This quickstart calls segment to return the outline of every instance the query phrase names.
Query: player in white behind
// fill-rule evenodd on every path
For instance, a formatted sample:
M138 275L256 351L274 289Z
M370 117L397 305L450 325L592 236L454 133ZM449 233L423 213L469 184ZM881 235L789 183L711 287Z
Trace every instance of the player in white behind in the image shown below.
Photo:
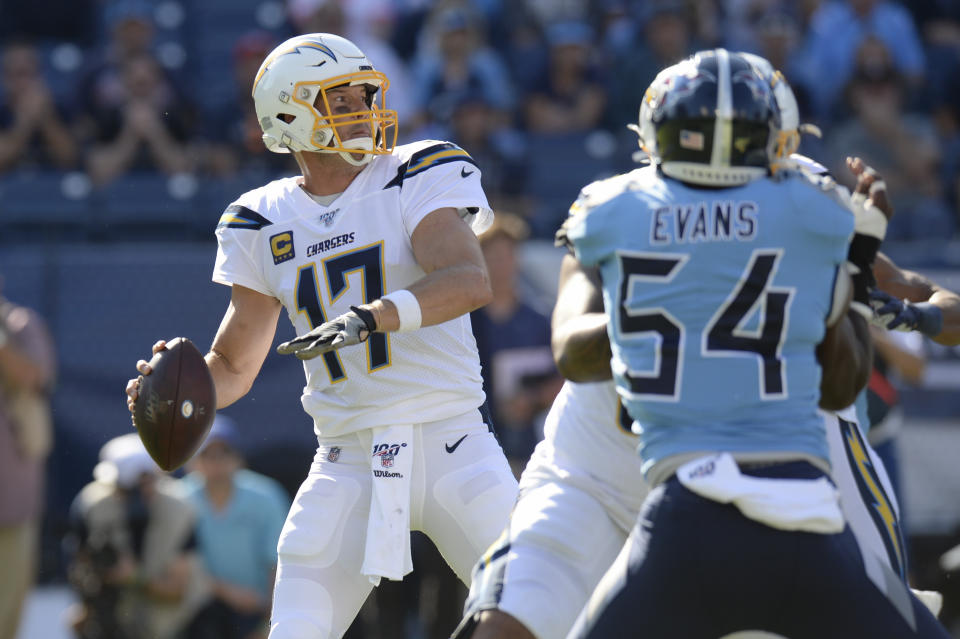
M281 535L270 639L314 639L343 636L372 587L383 577L398 580L411 570L410 529L421 530L430 536L458 576L469 585L470 567L503 528L518 489L502 451L480 412L484 401L478 356L467 313L489 302L491 291L476 234L488 226L492 214L480 185L480 172L469 154L450 142L424 141L393 148L397 115L383 103L389 81L349 40L330 34L310 34L288 40L268 55L254 81L253 96L265 143L272 152L293 152L303 175L281 179L244 194L228 207L216 229L219 246L213 280L233 287L231 301L206 359L216 385L219 409L229 405L248 392L272 344L282 306L300 336L277 349L303 359L307 382L301 399L320 441L314 462L295 499ZM137 380L130 380L127 390L131 407L137 395ZM149 366L141 359L137 370L149 375Z
M565 637L584 604L625 543L647 491L636 452L637 437L630 432L631 419L622 408L612 381L577 383L567 381L558 394L544 423L544 440L540 442L521 476L519 499L503 534L476 565L463 620L453 635L455 639L549 639ZM553 344L597 352L595 378L609 380L609 346L602 300L570 255L563 260L558 298L552 317Z

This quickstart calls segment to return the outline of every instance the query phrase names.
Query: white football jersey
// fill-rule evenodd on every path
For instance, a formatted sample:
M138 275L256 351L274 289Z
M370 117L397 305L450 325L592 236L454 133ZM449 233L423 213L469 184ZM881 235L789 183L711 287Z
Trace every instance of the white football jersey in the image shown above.
M641 461L636 451L638 439L631 431L632 420L623 408L613 382L577 383L566 381L554 401L544 423L544 438L538 445L520 480L521 493L545 480L553 481L558 474L567 482L589 492L604 504L610 516L627 532L632 528L648 487L640 470Z
M411 235L424 217L439 208L456 207L478 234L491 224L492 215L480 183L480 171L467 152L448 142L423 141L396 147L391 155L375 157L329 207L317 203L298 185L299 177L283 178L244 194L226 209L217 228L218 250L213 276L214 282L241 285L278 299L285 308L298 336L348 311L350 306L372 302L425 276L412 252ZM366 342L334 351L304 362L306 385L301 399L305 410L313 418L317 436L330 437L382 425L425 422L448 418L478 407L484 402L478 354L468 314L444 323L404 333L374 333Z

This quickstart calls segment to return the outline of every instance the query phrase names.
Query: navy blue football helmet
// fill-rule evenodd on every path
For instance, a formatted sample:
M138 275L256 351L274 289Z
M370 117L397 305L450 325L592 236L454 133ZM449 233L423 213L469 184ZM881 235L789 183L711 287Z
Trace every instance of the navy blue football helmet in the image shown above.
M721 49L700 52L660 72L647 90L640 108L639 126L630 127L639 133L641 146L666 175L693 184L718 187L735 186L769 174L771 167L782 152L777 148L782 126L781 112L772 84L748 55Z

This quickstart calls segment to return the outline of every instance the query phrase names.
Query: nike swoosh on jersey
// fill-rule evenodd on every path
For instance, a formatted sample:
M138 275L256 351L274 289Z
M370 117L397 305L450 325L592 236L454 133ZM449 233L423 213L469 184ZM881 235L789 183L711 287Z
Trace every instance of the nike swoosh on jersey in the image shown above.
M449 453L453 453L466 438L468 435L465 434L459 439L451 446L450 444L445 444L445 450Z
M474 171L466 171L465 167L461 169L461 177L465 178L474 173Z
M402 187L404 180L411 178L433 167L455 161L467 162L476 166L476 163L468 153L454 144L447 142L443 142L420 150L413 154L408 161L398 166L397 175L384 186L384 190L395 186Z

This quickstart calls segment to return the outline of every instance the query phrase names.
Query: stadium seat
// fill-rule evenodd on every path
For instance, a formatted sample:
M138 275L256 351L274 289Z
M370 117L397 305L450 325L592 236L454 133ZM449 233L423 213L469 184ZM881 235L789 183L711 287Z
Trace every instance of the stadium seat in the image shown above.
M83 233L91 221L91 203L89 182L83 174L39 171L20 171L0 177L0 218L3 222L4 231L0 236L1 242L29 235L48 237L58 237L68 234Z
M594 157L588 151L587 141L589 133L581 132L564 135L543 135L531 134L528 138L530 162L529 166L528 185L529 192L536 202L531 220L532 236L551 239L555 231L565 218L570 205L576 198L581 188L593 180L610 175L613 169L611 157Z
M193 7L188 27L189 54L194 73L195 98L205 110L215 109L224 98L234 94L233 55L234 46L243 35L253 31L271 31L276 33L278 41L285 38L282 4L271 0L237 0L233 2L196 2Z
M135 239L138 232L150 232L151 236L143 239L181 238L190 235L187 223L195 207L197 180L191 176L183 175L170 177L153 173L132 173L116 179L96 192L97 202L95 223L98 233L110 238L127 237Z

